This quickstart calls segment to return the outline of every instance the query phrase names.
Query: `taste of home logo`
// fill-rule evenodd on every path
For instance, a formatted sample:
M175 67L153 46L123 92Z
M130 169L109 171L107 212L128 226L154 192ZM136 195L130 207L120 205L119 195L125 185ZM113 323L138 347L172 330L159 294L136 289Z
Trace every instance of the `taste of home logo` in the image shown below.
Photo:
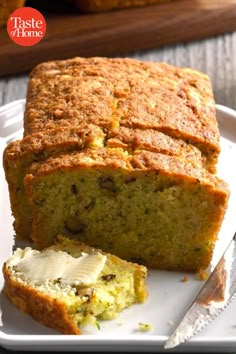
M44 16L37 10L33 8L29 7L24 7L16 10L11 14L8 20L7 27L8 34L11 39L17 44L23 46L30 46L34 45L40 41L44 36L46 32L46 22Z

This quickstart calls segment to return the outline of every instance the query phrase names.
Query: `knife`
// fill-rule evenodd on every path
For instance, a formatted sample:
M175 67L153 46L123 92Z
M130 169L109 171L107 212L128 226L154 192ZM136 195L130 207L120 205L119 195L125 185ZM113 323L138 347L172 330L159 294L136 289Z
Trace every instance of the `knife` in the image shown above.
M206 282L203 286L190 307L185 315L173 333L165 344L164 349L171 349L188 340L204 328L226 308L236 295L236 232L233 238L211 274Z

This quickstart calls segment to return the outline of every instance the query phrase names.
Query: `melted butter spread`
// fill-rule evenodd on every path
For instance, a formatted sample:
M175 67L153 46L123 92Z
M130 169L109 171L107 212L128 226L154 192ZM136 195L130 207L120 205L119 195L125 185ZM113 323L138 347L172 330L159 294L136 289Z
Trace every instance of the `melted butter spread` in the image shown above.
M96 283L97 280L106 262L107 257L99 253L90 254L82 253L81 257L75 258L67 253L62 251L46 250L41 252L27 249L20 254L18 249L15 253L9 260L7 266L14 266L16 272L20 272L28 280L34 282L42 282L54 280L60 280L60 282L69 285L88 285Z

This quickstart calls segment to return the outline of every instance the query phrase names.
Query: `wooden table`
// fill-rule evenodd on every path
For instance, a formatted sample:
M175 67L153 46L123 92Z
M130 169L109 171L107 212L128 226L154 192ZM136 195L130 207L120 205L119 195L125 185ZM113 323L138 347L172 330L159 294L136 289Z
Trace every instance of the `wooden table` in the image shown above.
M236 109L236 32L232 33L226 34L211 38L185 44L179 44L151 50L132 53L127 53L126 56L137 58L144 60L161 61L167 62L175 65L192 67L202 71L209 75L212 81L216 102L227 106ZM28 73L23 75L11 76L0 79L0 106L14 100L25 97L26 93L28 78Z

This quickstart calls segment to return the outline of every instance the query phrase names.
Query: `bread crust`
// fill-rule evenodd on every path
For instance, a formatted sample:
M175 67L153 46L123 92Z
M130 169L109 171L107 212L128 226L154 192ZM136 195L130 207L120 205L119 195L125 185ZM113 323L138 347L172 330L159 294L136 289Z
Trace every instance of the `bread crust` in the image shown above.
M142 62L134 59L124 58L81 58L77 57L69 60L64 60L45 63L39 65L32 71L29 82L24 123L25 135L61 126L66 127L77 126L83 122L100 126L113 128L122 126L131 128L148 129L153 129L192 144L199 148L209 161L209 165L214 169L220 149L219 138L219 132L215 112L215 106L211 84L209 78L204 74L192 69L175 67L164 63Z
M67 313L63 302L58 299L52 298L46 294L39 291L29 286L26 286L16 281L11 277L4 263L3 272L5 281L3 290L6 295L11 301L15 305L23 312L33 317L37 321L44 325L54 329L65 334L81 334L81 332L76 325L72 322Z
M144 172L162 172L163 175L176 177L180 178L183 182L191 181L200 183L217 190L221 189L224 194L228 194L228 184L215 175L210 173L206 170L197 166L191 164L182 157L162 154L144 150L137 150L134 154L130 154L126 151L120 148L105 148L93 149L88 149L81 151L63 155L63 159L59 156L49 158L45 161L32 164L24 180L24 182L28 189L28 180L42 176L46 176L59 171L68 171L79 170L80 167L84 167L89 169L95 167L102 167L109 170L116 169L122 169L128 172L139 171Z

